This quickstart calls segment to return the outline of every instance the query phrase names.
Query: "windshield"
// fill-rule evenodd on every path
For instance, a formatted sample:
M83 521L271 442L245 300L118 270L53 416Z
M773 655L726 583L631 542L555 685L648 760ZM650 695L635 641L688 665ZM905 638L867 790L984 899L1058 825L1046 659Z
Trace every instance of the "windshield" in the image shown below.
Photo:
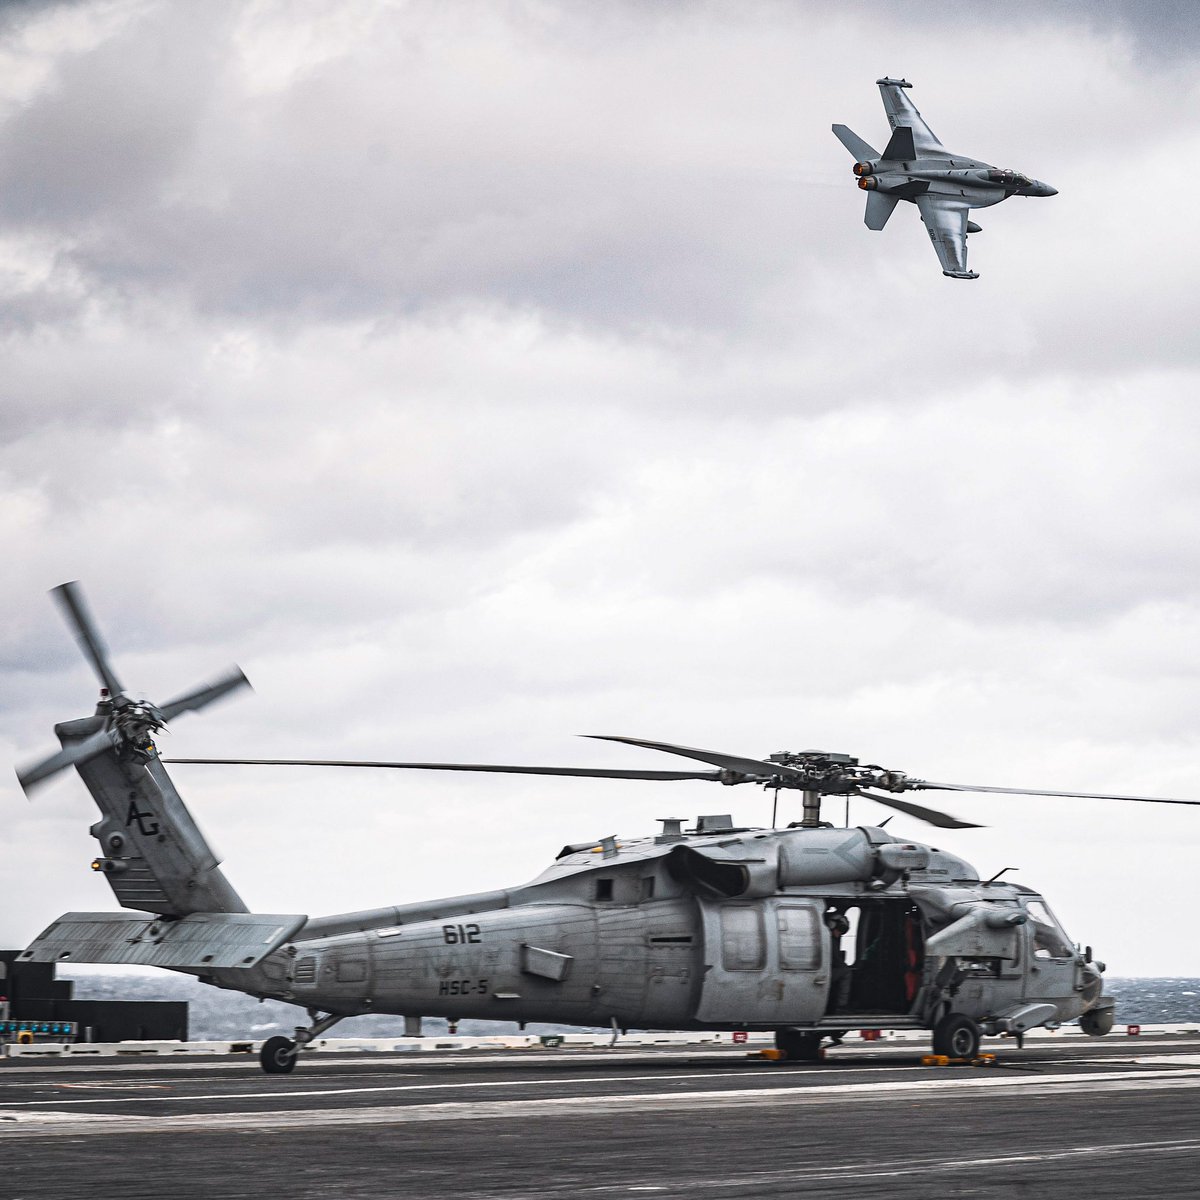
M988 172L988 178L994 182L1016 187L1032 187L1032 180L1023 174L1009 169L993 169Z
M1033 936L1034 958L1071 958L1074 953L1073 946L1044 901L1036 899L1026 902L1026 909Z

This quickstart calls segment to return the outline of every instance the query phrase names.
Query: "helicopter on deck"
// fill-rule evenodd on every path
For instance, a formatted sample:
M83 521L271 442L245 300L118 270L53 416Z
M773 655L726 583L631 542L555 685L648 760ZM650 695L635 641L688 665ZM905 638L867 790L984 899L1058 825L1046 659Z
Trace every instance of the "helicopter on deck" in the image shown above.
M345 1017L370 1013L403 1014L412 1033L429 1016L651 1029L771 1030L785 1058L820 1059L823 1041L860 1027L931 1030L935 1053L974 1058L983 1035L1013 1035L1078 1019L1086 1034L1103 1035L1113 1027L1115 1002L1103 993L1103 965L1070 941L1039 892L995 877L984 881L969 863L945 851L894 837L881 827L836 828L820 818L822 798L861 796L943 829L977 827L898 794L932 790L1102 798L1189 804L1200 802L933 783L840 755L809 750L755 759L624 737L607 739L701 761L714 769L687 771L330 760L162 759L150 736L174 717L206 706L248 683L238 668L161 706L132 698L121 686L77 583L53 591L103 687L95 715L55 726L63 749L17 774L25 790L73 765L103 814L91 830L102 850L91 866L105 875L125 913L65 913L19 956L24 961L144 965L184 972L214 986L297 1004L307 1010L310 1024L264 1042L259 1061L267 1073L290 1073L302 1048ZM662 819L661 833L639 839L610 836L568 844L540 876L519 887L328 916L251 913L226 878L165 769L168 762L472 771L643 780L696 780L801 792L804 816L788 828L738 828L728 815Z

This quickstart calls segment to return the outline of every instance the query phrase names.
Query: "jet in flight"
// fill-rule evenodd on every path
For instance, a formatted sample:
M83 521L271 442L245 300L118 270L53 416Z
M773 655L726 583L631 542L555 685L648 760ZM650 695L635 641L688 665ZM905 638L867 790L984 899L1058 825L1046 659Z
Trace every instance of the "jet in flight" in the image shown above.
M950 152L939 142L905 92L913 86L905 80L877 79L892 135L882 155L845 125L833 124L832 131L856 159L853 169L859 187L867 192L865 223L872 230L882 230L900 199L916 203L946 276L963 279L977 279L978 274L967 269L966 235L980 231L980 227L968 218L970 209L994 205L1013 195L1046 197L1057 194L1056 188L1020 173Z

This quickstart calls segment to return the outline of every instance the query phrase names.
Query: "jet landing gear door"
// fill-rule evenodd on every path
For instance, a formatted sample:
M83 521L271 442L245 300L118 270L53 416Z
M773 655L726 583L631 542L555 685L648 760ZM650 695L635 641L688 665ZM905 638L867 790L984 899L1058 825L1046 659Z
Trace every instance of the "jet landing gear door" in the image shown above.
M704 1022L777 1026L821 1020L825 1011L829 989L829 957L822 920L823 905L818 901L777 899L703 905L705 977L697 1018Z

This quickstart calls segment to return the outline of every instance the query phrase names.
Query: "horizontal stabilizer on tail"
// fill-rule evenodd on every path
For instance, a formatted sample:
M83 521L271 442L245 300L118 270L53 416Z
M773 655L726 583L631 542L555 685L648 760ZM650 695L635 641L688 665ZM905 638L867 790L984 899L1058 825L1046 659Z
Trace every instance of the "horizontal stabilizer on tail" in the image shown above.
M872 230L879 230L883 229L899 201L899 197L876 191L868 192L864 220L868 228Z
M60 917L20 955L18 961L138 965L202 972L209 970L252 967L291 938L306 923L306 915L296 915L198 912L173 920L135 913L67 913Z
M833 124L832 130L838 139L857 161L864 162L877 159L879 156L877 151L846 126L841 124Z

